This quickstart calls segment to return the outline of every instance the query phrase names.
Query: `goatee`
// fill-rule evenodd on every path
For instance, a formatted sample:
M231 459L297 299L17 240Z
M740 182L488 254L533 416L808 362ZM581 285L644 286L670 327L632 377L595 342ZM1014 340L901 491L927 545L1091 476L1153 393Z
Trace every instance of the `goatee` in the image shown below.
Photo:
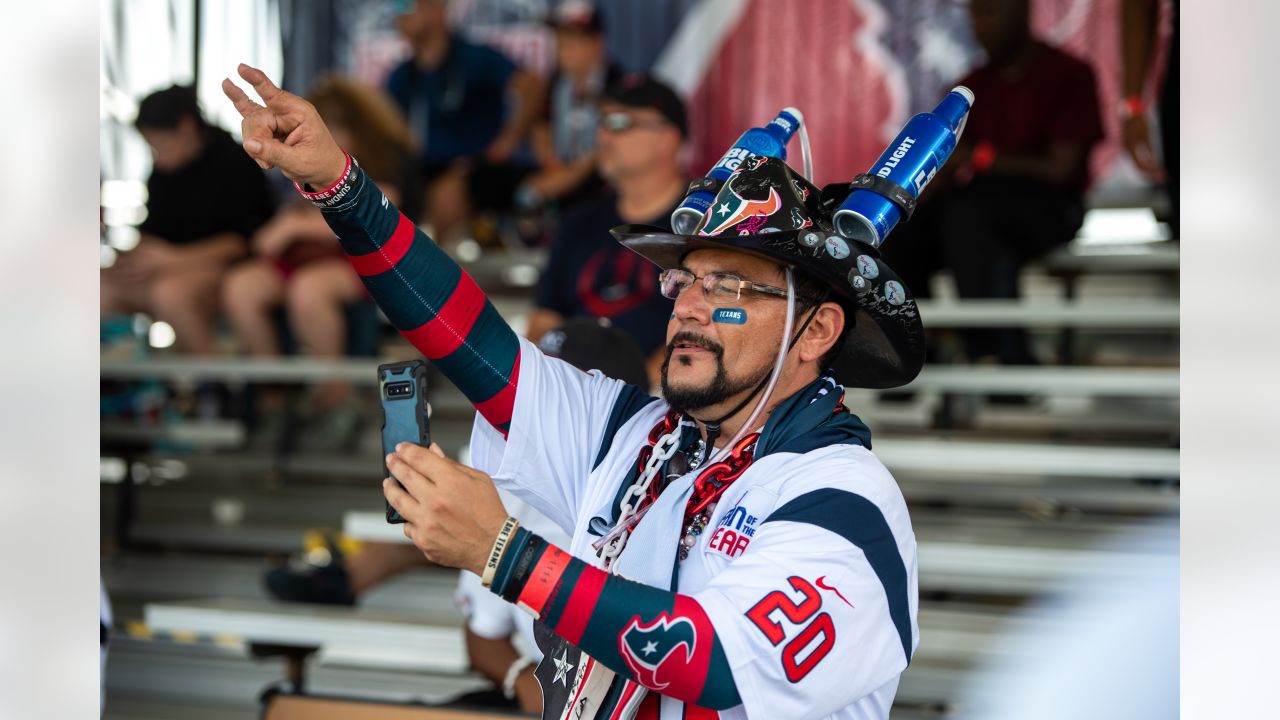
M769 375L772 368L767 366L750 376L736 379L729 378L723 362L723 346L691 333L682 332L676 334L668 344L661 369L661 385L663 396L668 405L678 412L687 414L725 402L736 395L760 385ZM673 351L677 345L691 345L711 351L714 355L716 366L716 374L710 382L700 386L673 387L668 381L668 371ZM679 358L677 362L690 363L689 358Z

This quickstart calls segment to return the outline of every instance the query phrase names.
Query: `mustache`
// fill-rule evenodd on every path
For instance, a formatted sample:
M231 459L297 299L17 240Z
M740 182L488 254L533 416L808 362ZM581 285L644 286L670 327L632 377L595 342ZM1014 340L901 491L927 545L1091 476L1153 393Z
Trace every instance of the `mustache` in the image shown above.
M701 348L712 352L719 356L723 356L723 346L713 340L694 333L689 331L679 331L668 344L666 350L668 359L676 347L680 345L686 345Z

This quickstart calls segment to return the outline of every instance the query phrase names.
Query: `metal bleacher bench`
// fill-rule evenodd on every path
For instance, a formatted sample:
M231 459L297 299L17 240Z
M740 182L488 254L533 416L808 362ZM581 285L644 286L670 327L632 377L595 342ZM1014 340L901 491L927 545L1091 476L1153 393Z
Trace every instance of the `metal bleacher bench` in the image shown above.
M1178 370L1169 368L1037 367L982 367L947 365L928 365L908 389L942 392L1015 392L1078 395L1101 395L1176 398L1178 394ZM377 360L336 360L284 359L268 360L188 358L174 357L131 361L102 361L101 374L104 379L124 380L159 379L175 382L190 382L215 379L230 382L305 382L340 379L361 385L375 385ZM445 409L460 409L467 401L455 390L448 388L432 393L433 404ZM1172 318L1176 324L1176 307Z

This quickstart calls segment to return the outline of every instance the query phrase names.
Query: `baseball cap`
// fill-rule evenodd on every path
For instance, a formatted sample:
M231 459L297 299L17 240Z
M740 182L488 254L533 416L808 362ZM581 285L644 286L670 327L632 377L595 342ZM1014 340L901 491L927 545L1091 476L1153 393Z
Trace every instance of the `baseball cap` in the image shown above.
M649 383L643 352L633 339L620 330L607 324L608 320L599 320L587 317L580 317L569 320L557 329L548 332L538 341L538 346L545 354L559 358L585 371L596 368L607 376L648 389Z
M547 24L556 29L563 29L588 34L603 34L604 28L600 13L594 3L583 0L566 0L558 5L547 20Z
M602 95L602 100L613 102L626 107L641 108L650 108L656 110L667 120L677 127L682 137L687 137L687 120L684 102L669 86L649 76L641 74L632 74L624 77L607 88Z

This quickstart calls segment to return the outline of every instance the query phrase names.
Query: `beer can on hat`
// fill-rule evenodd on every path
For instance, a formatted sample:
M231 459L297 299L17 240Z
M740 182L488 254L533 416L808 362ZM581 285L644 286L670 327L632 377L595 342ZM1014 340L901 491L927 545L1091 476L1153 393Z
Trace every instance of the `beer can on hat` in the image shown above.
M801 112L793 107L786 107L766 126L748 129L707 173L706 178L725 181L749 155L760 155L786 160L786 146L803 121ZM671 217L671 227L676 234L691 235L709 208L716 195L715 187L698 180L691 184L691 190Z
M867 174L895 183L913 198L917 198L954 151L974 100L973 92L963 86L956 86L931 112L918 114L911 118L898 136L887 148ZM834 228L842 235L878 248L903 216L902 207L887 196L872 188L858 188L853 190L833 216Z

